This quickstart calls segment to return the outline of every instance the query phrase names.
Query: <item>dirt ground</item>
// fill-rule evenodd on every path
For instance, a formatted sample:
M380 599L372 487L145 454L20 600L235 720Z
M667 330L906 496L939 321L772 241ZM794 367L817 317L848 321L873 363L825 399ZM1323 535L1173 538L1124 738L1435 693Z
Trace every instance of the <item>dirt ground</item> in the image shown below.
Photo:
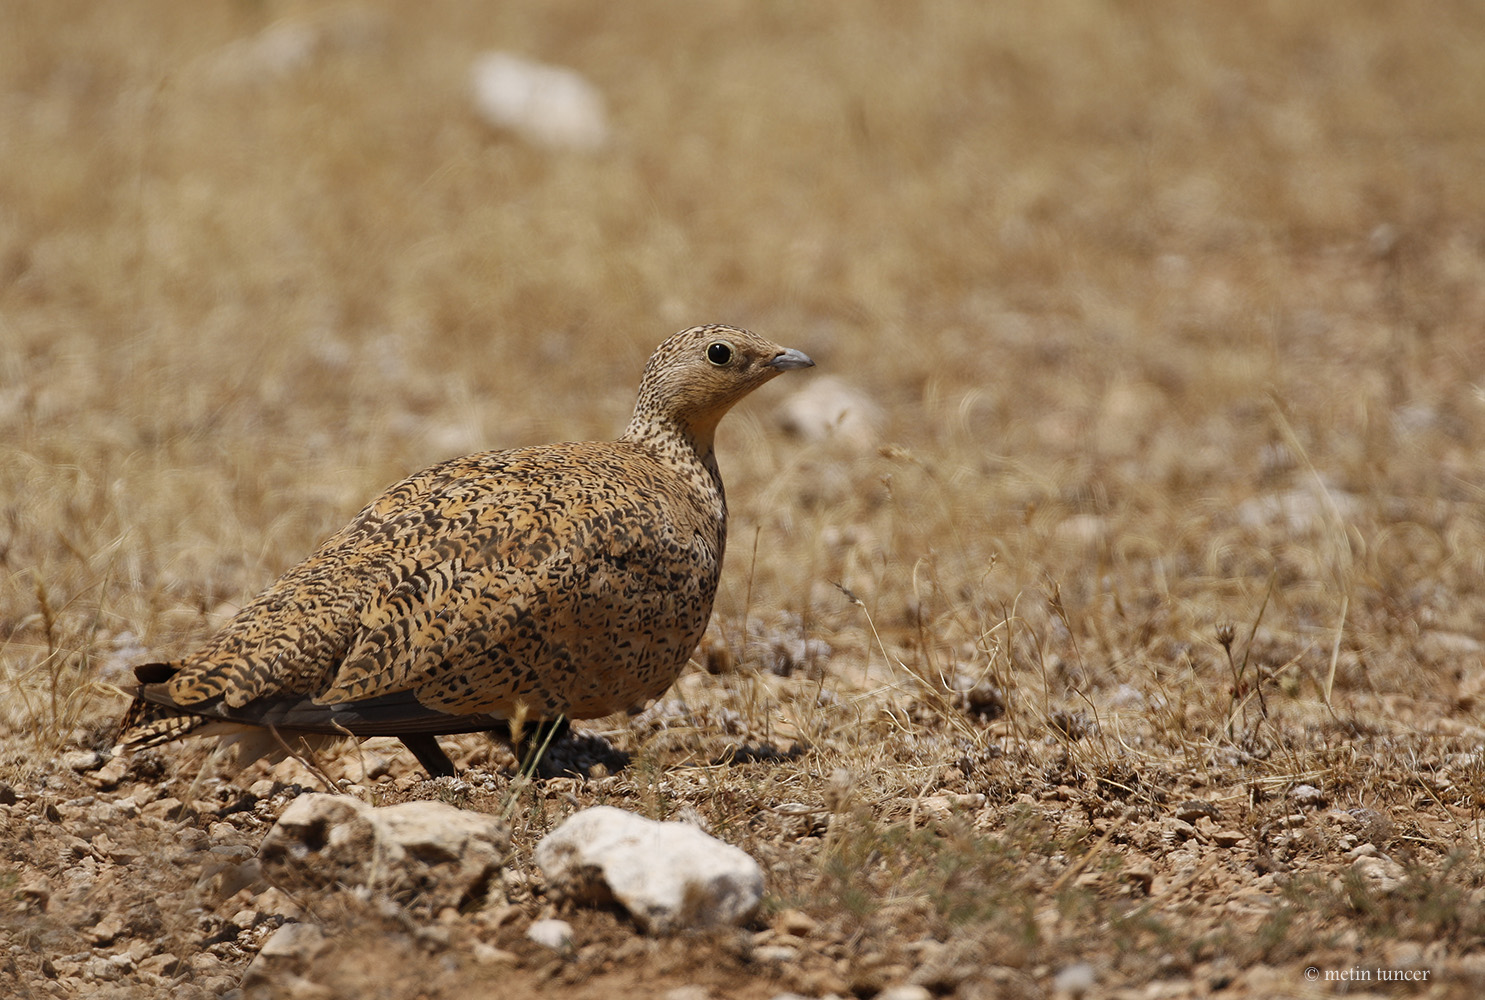
M1485 13L1474 2L1191 5L1169 2L706 4L85 3L14 3L0 25L0 995L22 997L716 997L1473 997L1485 994L1485 479ZM732 512L727 568L708 637L676 687L641 716L585 722L538 781L518 781L508 752L476 735L447 740L462 777L427 783L395 743L342 747L319 762L338 788L377 803L431 798L509 817L506 876L479 905L435 912L343 891L292 894L242 877L276 815L320 780L296 761L238 769L197 742L108 759L131 665L184 654L392 480L459 452L619 433L647 353L670 332L701 322L733 322L812 355L818 367L763 388L723 422L717 443ZM762 913L745 928L651 939L616 912L557 907L531 858L542 834L592 803L696 823L757 857L769 876ZM480 119L468 90L473 60L496 48L579 71L604 94L611 136L598 150L544 148ZM250 963L286 920L314 924L332 944L305 963ZM573 923L574 949L560 954L526 940L532 921L554 914Z

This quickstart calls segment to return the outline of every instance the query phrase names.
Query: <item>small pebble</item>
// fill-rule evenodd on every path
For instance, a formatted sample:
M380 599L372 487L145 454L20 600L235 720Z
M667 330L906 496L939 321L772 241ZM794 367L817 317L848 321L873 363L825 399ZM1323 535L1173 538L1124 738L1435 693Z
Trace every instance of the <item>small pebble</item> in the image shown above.
M255 908L251 907L246 907L237 911L229 920L230 924L240 929L245 929L251 927L258 922L259 914Z
M1095 970L1091 964L1083 962L1064 967L1055 976L1053 982L1054 991L1059 994L1074 998L1081 998L1094 987L1096 981Z
M797 949L781 945L770 945L757 948L753 951L753 957L756 961L764 963L778 963L782 964L792 962L798 955Z
M1160 823L1163 838L1169 841L1182 841L1190 839L1196 835L1196 828L1190 823L1175 817L1165 817Z
M259 956L265 959L281 958L304 961L313 957L326 947L328 943L319 928L313 924L297 923L287 923L278 928L264 943L260 949Z
M774 927L781 932L798 937L808 937L816 933L819 927L818 922L802 911L792 908L781 911L774 920Z
M528 929L527 936L533 942L560 952L569 952L573 946L573 928L565 921L554 919L545 919L534 922Z
M1121 874L1124 879L1140 887L1143 892L1149 892L1153 884L1155 872L1153 866L1149 860L1144 858L1139 858L1126 864Z
M1320 807L1326 803L1326 798L1323 792L1314 786L1307 784L1299 784L1289 791L1289 798L1297 805L1303 807Z
M887 988L876 995L876 1000L932 1000L933 994L925 987L913 984L905 984Z
M138 962L138 969L142 972L157 975L168 975L168 970L172 970L181 962L177 956L169 952L162 952Z
M172 796L168 796L151 802L141 810L144 815L149 817L169 820L178 818L183 805L180 800Z
M72 770L80 772L95 770L103 764L103 756L95 750L76 750L67 752L63 756L63 763Z
M688 985L670 989L661 995L662 1000L710 1000L712 994L708 988L698 985Z
M1214 820L1219 818L1220 812L1217 806L1210 802L1199 800L1188 800L1177 805L1174 813L1176 818L1184 822L1191 823L1204 816Z
M471 948L471 954L476 963L483 965L519 965L519 956L512 952L501 949L484 942L476 941Z
M123 756L111 758L88 777L101 790L111 790L117 787L124 779L128 771L129 763Z

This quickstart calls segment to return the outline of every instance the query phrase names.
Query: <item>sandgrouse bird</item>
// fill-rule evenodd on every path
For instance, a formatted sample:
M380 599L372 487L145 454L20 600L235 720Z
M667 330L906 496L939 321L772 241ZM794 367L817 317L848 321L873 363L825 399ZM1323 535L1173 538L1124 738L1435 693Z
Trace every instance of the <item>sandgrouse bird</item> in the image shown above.
M811 358L742 330L715 325L690 328L663 341L645 366L632 419L615 442L565 443L480 453L439 463L388 488L312 554L240 610L202 649L176 662L142 664L118 742L121 750L154 746L190 735L220 735L223 743L241 743L240 761L337 737L398 736L432 777L455 773L435 736L600 716L641 707L673 684L708 624L725 548L727 509L712 442L719 419L743 397L784 371L813 366Z

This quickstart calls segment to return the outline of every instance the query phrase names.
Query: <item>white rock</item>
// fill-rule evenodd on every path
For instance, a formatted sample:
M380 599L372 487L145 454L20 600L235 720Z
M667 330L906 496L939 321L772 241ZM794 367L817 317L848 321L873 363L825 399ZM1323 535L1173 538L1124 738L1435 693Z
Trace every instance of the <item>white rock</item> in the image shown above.
M1145 697L1143 693L1133 686L1126 683L1118 686L1108 695L1108 703L1111 708L1130 710L1139 710L1145 707Z
M1256 529L1281 528L1293 534L1304 534L1330 528L1336 520L1347 521L1355 517L1361 508L1361 502L1356 495L1342 490L1326 488L1323 494L1311 489L1301 488L1255 496L1238 503L1234 509L1237 522L1246 527Z
M1324 793L1314 786L1307 784L1299 784L1289 791L1289 797L1298 805L1315 807L1324 806L1326 799Z
M642 929L652 933L666 933L699 926L742 924L756 912L764 887L763 871L749 855L710 836L690 824L656 822L613 807L599 806L576 813L539 843L534 856L554 894L580 902L599 903L615 900L625 907Z
M861 391L838 377L826 375L814 379L787 397L777 412L780 426L787 432L812 441L832 439L858 449L870 448L879 442L883 416L881 408Z
M660 995L660 1000L711 1000L712 994L708 988L700 985L689 985L670 989Z
M887 988L876 994L876 1000L932 1000L933 994L924 986L913 984L904 984Z
M528 929L526 937L536 943L554 950L563 952L571 950L573 943L573 929L566 921L555 919L544 919L533 922Z
M1383 855L1359 857L1353 864L1353 869L1360 877L1365 885L1374 891L1386 894L1399 889L1406 880L1406 871L1400 864Z
M95 750L76 750L64 753L62 759L64 764L71 769L79 772L95 770L103 765L104 756Z
M509 130L531 144L553 149L596 150L608 143L609 127L602 95L590 82L572 70L528 60L506 52L491 52L477 58L471 71L471 85L475 106L480 115L493 126Z
M223 83L258 83L284 77L304 69L311 63L320 45L318 33L310 23L282 22L272 23L255 36L236 41L221 51L213 68L214 78Z
M798 958L799 952L797 948L785 945L763 945L754 949L752 956L755 962L766 964L777 964L782 965L791 963Z
M301 20L289 19L273 22L254 35L234 40L212 55L207 62L207 80L219 86L238 87L270 84L305 71L330 52L368 48L382 39L386 29L385 18L363 10L348 8Z
M1082 997L1094 987L1096 980L1095 970L1090 963L1081 962L1064 967L1054 976L1053 987L1055 993L1074 998Z

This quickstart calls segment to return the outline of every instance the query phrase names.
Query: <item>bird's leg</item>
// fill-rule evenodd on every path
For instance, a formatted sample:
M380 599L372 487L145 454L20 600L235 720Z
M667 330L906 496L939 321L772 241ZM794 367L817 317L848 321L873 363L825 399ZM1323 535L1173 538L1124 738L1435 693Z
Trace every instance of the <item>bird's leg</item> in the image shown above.
M287 739L285 734L276 727L268 725L267 730L285 754L294 758L332 793L337 789L336 783L320 765L313 752L306 736L302 734L290 734Z
M442 750L435 736L428 734L409 734L398 737L404 745L414 755L427 774L432 778L456 776L456 770L450 759Z
M564 738L570 730L570 721L564 714L554 719L544 720L531 724L512 722L503 730L490 730L491 738L507 743L518 761L518 769L523 771L534 768L541 756L550 746Z
M554 719L541 722L535 728L532 734L533 739L539 746L546 746L560 741L566 737L570 730L570 720L564 715Z

